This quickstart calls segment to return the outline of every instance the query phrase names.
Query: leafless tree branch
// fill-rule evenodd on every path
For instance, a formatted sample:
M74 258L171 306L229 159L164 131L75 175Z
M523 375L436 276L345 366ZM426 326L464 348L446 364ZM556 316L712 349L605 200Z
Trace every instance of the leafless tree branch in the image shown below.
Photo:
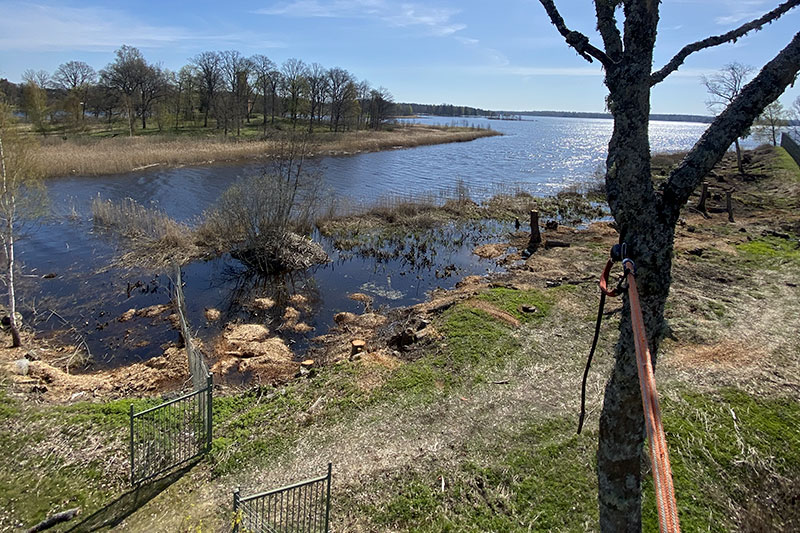
M597 28L603 39L607 55L615 61L619 59L623 52L623 47L622 40L615 16L615 10L620 0L595 0L596 17L598 22Z
M751 31L756 31L762 28L765 24L770 23L800 4L800 0L788 0L776 8L762 16L722 35L709 37L700 41L687 45L682 49L662 68L651 75L651 86L661 82L670 74L679 68L690 54L708 48L730 42L735 42Z
M606 67L612 66L613 62L605 52L590 44L588 37L579 32L569 30L552 0L540 0L554 26L565 39L568 45L575 49L579 55L591 63L594 57Z

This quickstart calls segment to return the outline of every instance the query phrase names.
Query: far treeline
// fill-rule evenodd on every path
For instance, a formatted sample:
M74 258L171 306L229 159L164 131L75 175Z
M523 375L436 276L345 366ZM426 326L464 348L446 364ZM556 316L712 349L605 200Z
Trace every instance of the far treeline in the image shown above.
M524 116L560 117L565 118L599 118L610 119L614 117L609 113L582 112L566 111L496 111L466 106L457 106L450 104L440 104L436 105L412 103L397 103L394 110L399 116L429 115L453 117L482 116L481 117L504 119L515 119L520 120ZM654 120L711 123L715 117L710 116L681 114L651 114L649 119Z
M139 49L124 44L116 52L116 59L98 71L83 61L70 61L60 65L55 72L27 70L20 85L0 78L0 100L12 105L40 134L89 132L104 128L112 132L117 122L123 123L127 134L133 136L139 129L161 132L209 129L218 130L225 135L242 135L244 129L267 132L267 128L303 128L311 132L321 128L336 132L357 129L379 129L394 113L393 96L383 87L374 88L365 80L360 81L351 73L340 67L326 68L317 63L308 64L292 57L279 65L264 55L244 56L237 51L206 51L191 58L176 73L147 60Z

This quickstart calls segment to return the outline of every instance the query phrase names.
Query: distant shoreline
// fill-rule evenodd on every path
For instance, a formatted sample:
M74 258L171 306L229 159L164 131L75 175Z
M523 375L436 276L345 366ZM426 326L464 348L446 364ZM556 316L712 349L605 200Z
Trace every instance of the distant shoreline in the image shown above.
M525 111L513 110L494 110L465 106L458 106L447 104L436 105L412 103L397 103L396 108L398 112L396 118L404 118L428 116L438 116L456 119L483 118L496 119L511 119L515 120L519 117L531 116L538 117L573 118L594 119L613 119L610 113L600 112L557 111L549 110L529 110ZM705 123L712 123L715 117L702 115L669 113L656 113L650 115L650 120Z
M528 111L526 112L508 113L523 116L553 117L562 118L588 118L611 119L614 117L609 113L578 112L558 111ZM678 114L651 114L649 118L651 120L681 122L712 123L715 117L700 115Z
M425 118L434 116L438 117L455 119L466 119L485 118L491 120L521 120L516 117L541 117L587 119L613 119L613 116L609 113L545 111L511 112L501 111L494 115L487 115L481 114L473 115L469 114L465 115L440 115L430 114L400 115L392 117L395 119L414 119ZM649 118L652 121L686 122L711 124L715 117L699 115L657 114L651 114Z

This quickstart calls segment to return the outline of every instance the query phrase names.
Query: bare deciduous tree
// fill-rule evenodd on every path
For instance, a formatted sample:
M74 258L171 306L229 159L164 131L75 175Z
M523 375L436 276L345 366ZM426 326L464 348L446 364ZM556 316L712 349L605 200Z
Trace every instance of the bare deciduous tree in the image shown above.
M79 118L85 118L88 91L97 78L97 75L94 69L86 63L81 61L70 61L60 65L53 75L53 81L56 86L74 95L79 102L81 114Z
M15 257L15 243L19 237L25 221L37 218L41 215L46 202L46 197L35 162L29 140L18 135L14 126L11 109L5 104L0 104L0 238L5 256L4 281L7 287L9 320L13 346L17 347L21 345L21 341L16 314L15 275L16 264Z
M196 70L202 86L202 95L201 104L204 114L204 120L203 127L208 127L208 119L210 111L214 104L216 95L222 83L222 61L219 52L204 52L192 58L191 63Z
M44 70L36 70L28 69L22 73L22 81L26 83L34 83L41 88L45 89L50 86L52 81L50 76L48 72Z
M300 59L290 58L283 63L282 67L283 87L286 104L293 127L295 126L299 115L304 111L304 95L307 89L307 84L306 75L307 69L305 63Z
M394 109L394 102L393 97L389 91L382 86L377 89L373 89L370 93L369 108L369 127L374 130L380 129L385 122L389 119Z
M107 87L117 90L121 95L127 116L130 136L134 135L134 122L136 117L135 108L135 100L136 94L140 87L143 72L147 67L146 61L138 49L127 45L124 45L116 51L116 60L100 72L100 78Z
M249 59L243 56L237 51L226 51L221 54L221 66L226 92L226 117L229 117L239 136L240 134L242 118L247 112L248 98L248 78L252 65ZM227 135L228 125L226 120L225 132Z
M313 63L308 67L306 76L308 93L309 107L309 133L313 132L314 116L318 114L320 122L323 112L322 108L327 90L328 79L326 75L326 71L319 63Z
M138 111L142 122L142 130L146 129L147 119L151 112L153 106L156 101L167 95L169 85L167 73L158 65L149 65L145 63L139 71L138 84L138 90L140 102L138 107Z
M778 136L782 128L788 127L787 113L781 102L776 100L765 107L762 113L756 120L754 126L757 138L771 142L773 146L778 146Z
M342 68L335 67L328 70L327 74L328 80L328 92L330 100L330 108L331 130L335 132L339 131L342 120L346 112L346 104L350 96L350 92L353 85L353 78L351 74Z
M665 330L664 307L670 288L675 226L682 208L692 193L729 147L752 123L768 104L776 100L800 72L800 33L766 65L713 122L659 190L653 186L648 132L651 89L680 67L688 56L704 49L734 41L776 19L799 4L800 0L788 0L770 12L731 31L686 45L661 69L653 71L653 54L656 40L660 2L649 0L594 0L597 27L603 45L602 49L592 44L587 36L569 28L552 0L540 0L553 24L569 45L587 61L599 61L604 69L604 80L608 90L607 105L615 124L608 149L606 180L607 200L620 234L637 266L637 277L649 347L654 359ZM644 435L644 422L630 316L630 304L626 295L615 353L615 366L606 388L600 423L597 462L599 512L601 531L641 531L641 463ZM624 20L622 32L616 19L620 14Z
M252 66L256 89L258 90L262 99L262 103L263 119L262 124L264 133L266 135L267 119L270 97L273 96L273 103L275 94L273 91L272 74L275 70L275 66L274 62L264 55L259 54L249 58ZM274 109L273 110L273 118L274 116Z
M753 71L753 67L734 62L724 66L719 72L709 77L703 76L702 81L711 97L706 103L708 108L713 112L717 112L731 104L741 91ZM745 173L742 164L741 150L738 136L734 142L737 159L737 166L740 174ZM750 133L748 131L741 137L745 137Z

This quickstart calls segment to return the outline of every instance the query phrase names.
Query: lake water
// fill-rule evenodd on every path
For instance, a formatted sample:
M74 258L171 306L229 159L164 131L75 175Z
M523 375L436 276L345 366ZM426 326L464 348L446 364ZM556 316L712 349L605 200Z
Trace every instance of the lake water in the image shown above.
M54 215L19 243L18 252L25 274L18 292L25 321L40 331L56 330L85 340L95 358L95 367L158 356L157 345L178 336L165 320L142 319L121 323L115 318L129 309L169 302L169 280L164 276L154 276L139 272L124 272L106 267L116 252L114 239L92 228L90 206L95 196L116 201L129 197L144 205L157 207L178 220L190 222L211 206L223 191L241 177L259 171L257 164L152 169L121 175L93 177L73 176L49 180L47 184ZM459 119L428 117L417 122L490 127L504 134L475 141L336 157L322 157L316 162L328 189L354 205L366 205L386 196L447 195L459 183L466 184L477 200L503 189L522 189L536 195L547 195L590 177L604 161L612 123L604 119L537 118L523 121L500 121L477 118ZM287 339L302 349L309 337L323 333L337 311L359 311L362 305L347 298L347 293L364 292L375 298L375 306L399 306L422 301L433 287L450 288L461 276L497 270L493 261L480 261L469 253L476 242L485 242L508 228L498 227L473 232L463 247L440 252L433 267L424 269L338 253L328 241L322 241L334 262L304 273L268 279L248 277L235 260L225 258L188 265L183 272L190 320L204 339L218 333L218 326L206 323L202 312L209 307L220 309L227 318L259 320L275 328L279 323L280 304L297 292L306 296L311 306L301 319L316 329L309 336L287 335ZM652 152L687 150L699 138L707 124L654 121L651 125ZM270 296L280 303L274 312L249 312L242 307L256 296ZM443 278L438 273L452 264L457 275Z

